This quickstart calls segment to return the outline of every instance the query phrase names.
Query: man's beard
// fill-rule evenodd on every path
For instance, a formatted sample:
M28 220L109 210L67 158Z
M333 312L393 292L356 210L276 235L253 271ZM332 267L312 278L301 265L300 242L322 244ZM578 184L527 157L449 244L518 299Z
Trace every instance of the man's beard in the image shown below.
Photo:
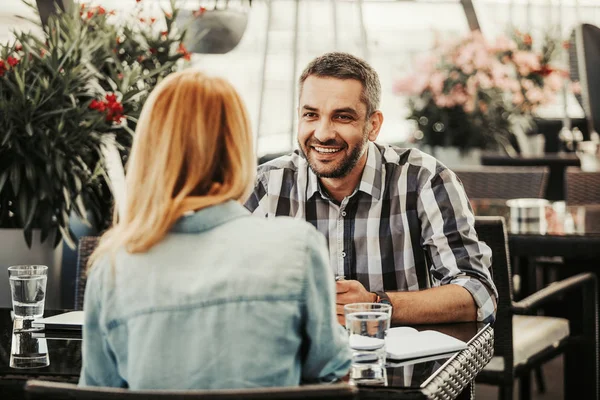
M320 142L313 138L312 143L307 142L306 146L307 150L306 152L299 142L299 147L308 163L311 169L318 178L343 178L349 174L357 164L364 153L364 151L368 142L368 133L366 127L365 128L362 142L354 147L349 155L345 157L337 167L330 171L321 171L317 170L317 166L312 162L307 153L312 146L316 144L324 146L330 146L339 144L334 140L325 142ZM313 149L312 151L317 151Z

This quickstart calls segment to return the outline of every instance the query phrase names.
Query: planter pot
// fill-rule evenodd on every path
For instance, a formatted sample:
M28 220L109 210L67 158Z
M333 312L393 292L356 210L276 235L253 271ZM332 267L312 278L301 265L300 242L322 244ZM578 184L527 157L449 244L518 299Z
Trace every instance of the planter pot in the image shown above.
M183 26L189 24L189 30L186 36L185 44L189 51L193 53L212 54L224 54L234 49L240 41L246 29L248 22L248 12L245 10L240 10L232 8L218 10L206 10L202 15L197 17L193 14L195 10L190 10L182 9L176 22Z
M53 238L49 237L44 243L40 244L40 230L33 230L32 248L28 248L23 237L23 231L19 229L0 229L0 307L12 307L11 295L8 277L7 268L12 265L27 264L35 264L48 266L48 276L45 306L47 308L61 308L60 293L62 250L62 242L55 248L53 248Z
M458 147L442 147L438 146L434 147L428 146L423 146L422 150L427 153L435 157L450 169L460 167L479 165L481 165L481 150L476 148L468 150L465 152L461 152Z

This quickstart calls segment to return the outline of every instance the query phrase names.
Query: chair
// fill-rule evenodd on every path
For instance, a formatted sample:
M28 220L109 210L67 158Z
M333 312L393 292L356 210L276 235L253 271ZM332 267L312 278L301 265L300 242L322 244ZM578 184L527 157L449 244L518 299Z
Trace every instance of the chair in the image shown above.
M498 166L525 167L540 166L549 168L546 191L543 197L549 200L556 201L560 201L564 200L564 189L565 169L569 166L581 166L581 159L574 153L548 153L538 156L518 156L514 157L488 152L484 152L481 156L481 164L485 166Z
M118 388L80 387L74 384L37 380L28 380L25 386L26 398L32 400L84 399L89 400L142 400L209 400L213 399L217 400L240 399L252 400L303 399L328 399L349 400L357 398L358 390L355 386L344 383L307 385L294 387L278 387L245 389L191 390L178 391L162 390L133 390Z
M76 274L75 296L74 309L82 311L83 307L85 288L87 278L86 271L89 258L99 243L100 237L98 236L84 236L79 239L78 248Z
M531 397L530 374L548 361L559 355L565 355L565 394L572 394L574 390L583 394L579 398L591 399L598 398L598 318L597 279L593 273L582 273L552 284L517 302L513 301L511 278L511 270L507 234L503 217L476 217L475 228L481 241L485 241L492 251L492 274L499 293L496 318L494 326L494 357L476 378L476 382L499 386L499 399L512 399L515 378L519 379L520 398L524 400ZM554 310L568 306L568 317L564 318L536 315L541 310L548 306L552 306Z
M600 204L600 172L585 172L576 167L569 167L566 171L565 183L566 203L569 205L581 205Z
M469 198L509 199L514 198L544 198L549 172L548 167L515 167L493 166L475 166L467 168L456 168L452 169L460 179Z

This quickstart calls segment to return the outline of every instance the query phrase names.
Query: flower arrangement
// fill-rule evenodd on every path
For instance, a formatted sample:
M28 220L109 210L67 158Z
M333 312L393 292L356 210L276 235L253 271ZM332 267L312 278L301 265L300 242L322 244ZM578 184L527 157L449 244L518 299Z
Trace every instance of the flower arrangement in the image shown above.
M74 246L73 235L69 228L70 213L75 213L85 222L90 215L101 231L109 223L112 204L101 148L107 137L114 137L125 163L142 105L151 91L161 79L179 68L190 56L183 43L186 31L185 27L178 29L174 24L179 9L173 0L170 9L157 16L147 16L140 0L130 16L124 17L100 7L82 3L78 8L56 13L49 18L46 27L38 20L32 21L40 26L41 36L28 32L16 32L14 41L0 45L0 228L23 228L26 243L31 246L33 229L40 229L42 243L48 237L54 238L56 246L63 238L69 246Z
M518 117L523 117L529 122L538 107L551 103L563 87L567 74L552 64L560 49L548 34L540 50L534 49L531 36L515 30L511 36L500 35L493 43L488 43L480 32L476 31L457 41L437 43L432 51L418 60L414 73L395 81L394 92L399 95L408 96L409 118L416 121L418 128L413 134L413 140L432 146L455 146L464 151L471 148L502 148L508 151L511 146L513 121Z

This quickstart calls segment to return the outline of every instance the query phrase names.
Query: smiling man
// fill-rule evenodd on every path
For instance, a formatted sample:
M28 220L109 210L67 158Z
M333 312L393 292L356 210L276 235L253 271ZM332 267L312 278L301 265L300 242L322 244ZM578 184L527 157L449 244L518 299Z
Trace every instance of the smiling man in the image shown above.
M336 282L338 319L343 323L343 306L348 303L365 302L385 302L392 305L392 320L397 323L411 324L468 321L493 321L495 317L497 292L490 275L491 249L478 239L474 227L474 217L464 190L455 174L434 158L416 149L406 149L375 143L383 121L383 114L378 110L382 89L376 71L363 60L346 53L329 53L315 59L306 67L299 80L300 85L298 139L299 150L259 166L256 188L245 206L256 215L265 217L288 216L304 219L313 224L328 240L332 273L346 278Z

